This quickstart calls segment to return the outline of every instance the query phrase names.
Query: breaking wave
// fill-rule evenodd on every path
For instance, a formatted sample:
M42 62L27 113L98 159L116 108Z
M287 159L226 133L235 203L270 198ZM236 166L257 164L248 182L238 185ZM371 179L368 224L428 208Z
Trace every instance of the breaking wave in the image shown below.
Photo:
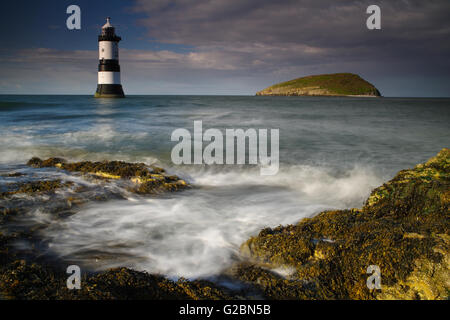
M142 198L130 195L128 199L91 204L69 218L52 223L44 232L46 238L50 239L50 248L52 252L97 270L120 266L126 266L154 273L159 273L174 277L196 278L217 275L232 262L239 252L239 246L262 228L297 222L301 218L311 216L325 209L345 208L351 206L361 206L371 189L382 181L371 168L355 167L347 172L336 174L330 169L306 166L292 166L282 169L277 176L261 177L258 170L241 168L236 170L228 170L213 168L196 170L192 168L185 173L197 187L188 191L160 198Z

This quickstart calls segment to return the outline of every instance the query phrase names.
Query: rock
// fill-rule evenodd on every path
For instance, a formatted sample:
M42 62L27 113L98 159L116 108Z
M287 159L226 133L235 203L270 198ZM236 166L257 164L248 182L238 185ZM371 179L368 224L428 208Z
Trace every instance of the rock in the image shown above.
M53 192L58 189L70 187L74 184L71 182L63 182L58 179L56 180L50 180L34 181L22 183L14 185L13 190L1 193L0 194L0 198L16 194L25 193L29 194L44 193L49 193Z
M419 258L414 261L414 270L403 280L401 280L393 286L383 288L377 297L379 299L419 299L423 300L448 299L448 288L450 288L450 279L449 275L450 261L450 255L448 254L450 250L450 240L448 234L438 234L435 238L436 244L433 249L435 253L442 255L443 259L439 262L433 261L426 258Z
M16 172L10 172L12 173L2 174L0 176L9 177L20 177L25 175L24 173Z
M230 270L231 274L236 278L247 283L249 283L256 287L263 296L270 299L283 300L309 299L318 298L312 294L310 289L314 287L307 282L296 279L293 280L284 278L266 268L253 264L244 262L236 265Z
M41 159L37 157L32 157L26 164L32 167L37 168L52 167L61 166L61 164L65 162L65 160L61 158L50 158L46 160L41 160Z
M268 228L261 231L258 236L250 238L241 248L242 254L250 257L255 266L275 268L282 266L293 266L296 271L295 277L312 285L299 287L297 298L358 299L448 299L450 273L449 263L450 243L449 231L450 153L449 149L443 149L438 155L427 162L412 169L400 171L393 179L373 191L362 209L325 211L312 218L303 219L296 225L282 226L272 229ZM263 285L268 298L292 298L293 291L286 287L285 279L272 278L269 290ZM366 283L368 276L366 271L369 265L380 266L382 290L368 290ZM245 281L253 282L250 275L242 272L236 276ZM273 295L274 287L278 288L277 295Z
M82 276L80 290L69 290L66 285L67 275L63 270L58 270L51 267L34 263L30 264L23 260L18 260L0 268L0 294L9 299L28 299L77 300L104 300L108 299L131 300L149 299L153 300L168 299L172 300L183 299L232 299L225 290L207 281L189 281L182 279L176 282L158 275L154 275L125 268L118 268L88 276Z
M185 188L189 186L185 181L174 175L167 175L164 169L154 166L148 166L143 163L129 163L121 161L108 161L96 162L86 161L69 163L65 160L60 158L51 158L44 160L34 157L28 161L28 165L36 168L51 167L56 167L71 172L77 172L93 176L100 179L126 180L134 183L134 186L128 188L129 191L141 194L149 194L158 193L166 191L177 191Z

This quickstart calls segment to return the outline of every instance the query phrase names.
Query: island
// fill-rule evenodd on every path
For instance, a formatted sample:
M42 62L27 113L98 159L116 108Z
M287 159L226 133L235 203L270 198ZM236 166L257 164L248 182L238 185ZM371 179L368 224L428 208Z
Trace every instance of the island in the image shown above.
M380 97L381 95L379 90L373 85L356 74L348 73L337 73L335 74L331 74L313 75L299 78L273 85L256 93L257 96L349 96L372 97Z

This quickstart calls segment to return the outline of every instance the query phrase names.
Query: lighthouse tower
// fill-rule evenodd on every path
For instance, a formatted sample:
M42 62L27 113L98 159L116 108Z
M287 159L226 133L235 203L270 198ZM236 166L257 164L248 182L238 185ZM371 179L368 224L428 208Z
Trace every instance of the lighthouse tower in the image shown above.
M99 46L98 84L95 97L116 98L123 98L124 94L121 83L120 77L119 54L118 44L121 38L115 34L115 28L111 25L109 16L106 23L102 28L102 33L98 36Z

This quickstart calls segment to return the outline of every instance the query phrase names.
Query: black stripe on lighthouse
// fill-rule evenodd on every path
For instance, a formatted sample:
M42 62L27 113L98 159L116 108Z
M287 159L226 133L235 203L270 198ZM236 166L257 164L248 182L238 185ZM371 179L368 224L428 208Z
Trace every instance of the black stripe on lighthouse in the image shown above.
M115 98L124 97L124 93L121 84L98 84L97 87L96 95L102 95L100 96L96 96L99 97L108 97Z
M120 65L118 64L118 60L101 60L98 66L98 71L107 71L120 72Z

